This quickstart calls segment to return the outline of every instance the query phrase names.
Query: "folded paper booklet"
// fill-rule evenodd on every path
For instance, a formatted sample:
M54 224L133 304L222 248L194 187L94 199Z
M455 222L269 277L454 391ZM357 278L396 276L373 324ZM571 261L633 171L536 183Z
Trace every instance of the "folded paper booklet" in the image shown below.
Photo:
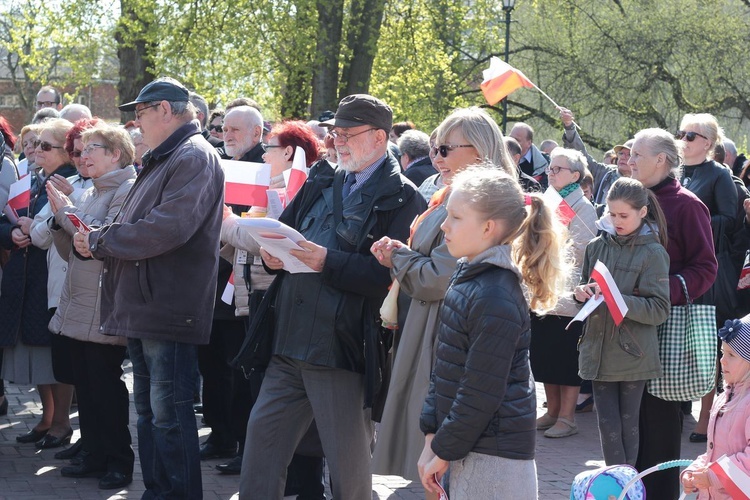
M301 234L292 228L276 220L268 218L239 218L238 222L258 243L265 250L271 255L281 260L284 264L284 269L293 274L298 273L311 273L316 272L289 253L291 249L304 250L297 244L306 240Z

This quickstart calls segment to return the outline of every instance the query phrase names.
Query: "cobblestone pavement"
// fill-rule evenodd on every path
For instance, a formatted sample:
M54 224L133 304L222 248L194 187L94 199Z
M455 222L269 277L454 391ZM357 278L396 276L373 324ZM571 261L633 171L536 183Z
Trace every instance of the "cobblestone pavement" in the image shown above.
M96 479L64 479L57 470L66 463L52 458L56 450L37 451L32 445L16 444L15 437L31 429L42 412L35 388L6 384L6 393L10 403L8 416L0 418L0 499L49 500L66 499L139 499L144 490L139 466L136 462L133 484L118 492L104 492L97 489ZM571 481L578 472L603 465L599 444L595 412L577 415L579 434L564 439L551 439L538 435L536 460L538 469L540 499L568 499ZM373 475L373 500L416 500L421 498L421 485L407 481L400 477ZM239 478L235 476L222 476L213 469L221 460L210 460L202 463L204 496L206 500L236 498ZM683 436L682 458L693 458L704 450L705 445L689 443L687 437L693 428L701 404L693 403L693 418L686 418ZM131 397L131 431L135 441L136 432L134 426L136 419ZM132 390L132 370L128 366L125 377L128 385ZM542 415L543 390L539 384L539 415ZM198 428L202 439L210 431L206 428ZM77 414L73 408L73 425L77 428ZM73 441L81 436L76 429Z

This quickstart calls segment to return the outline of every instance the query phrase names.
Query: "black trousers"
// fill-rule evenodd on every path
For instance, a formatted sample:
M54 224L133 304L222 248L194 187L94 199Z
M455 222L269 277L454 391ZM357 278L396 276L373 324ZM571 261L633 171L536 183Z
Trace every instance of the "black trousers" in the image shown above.
M80 428L85 450L91 454L86 457L87 464L108 472L118 472L128 475L132 474L134 465L134 453L131 447L131 435L128 427L129 419L129 394L122 377L122 365L126 350L125 346L109 345L76 340L61 336L57 336L65 345L65 350L70 357L70 368L77 395Z
M211 441L220 448L229 448L238 444L240 455L244 446L247 422L252 405L250 384L239 371L232 368L230 363L238 353L244 340L247 323L245 317L229 320L214 319L209 344L198 346L198 366L203 379L203 414L207 426L211 428Z
M636 466L637 470L641 471L663 462L680 459L681 443L681 402L666 401L656 397L644 391L640 409L640 432L639 451ZM643 478L648 498L664 500L678 500L681 490L679 476L680 472L678 468L671 468L666 470L652 473Z

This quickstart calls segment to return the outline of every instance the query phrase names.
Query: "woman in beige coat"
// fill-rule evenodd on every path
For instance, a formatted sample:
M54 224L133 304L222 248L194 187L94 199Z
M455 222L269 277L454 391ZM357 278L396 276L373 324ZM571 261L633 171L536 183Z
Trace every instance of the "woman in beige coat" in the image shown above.
M454 175L468 166L487 160L502 167L509 174L516 177L516 170L504 145L500 131L495 122L480 108L457 109L444 120L437 130L434 162L446 187L436 192L432 197L427 211L418 218L413 228L410 245L384 238L374 244L371 250L383 266L391 268L391 276L400 283L401 292L407 295L411 301L395 353L393 370L373 457L373 472L380 474L399 475L411 480L419 480L417 462L424 446L424 435L419 428L419 420L433 367L439 309L456 265L456 259L450 255L443 241L443 233L440 226L447 216L446 207L451 181Z
M110 336L100 330L100 279L104 270L102 261L77 257L72 247L72 237L78 231L66 215L73 213L91 228L110 224L120 209L136 177L133 161L134 147L128 133L123 128L109 127L89 129L82 134L83 148L81 159L89 169L94 185L83 193L76 206L63 194L49 183L47 188L55 223L51 228L55 245L61 256L68 261L68 269L58 308L49 325L51 332L61 335L69 360L59 360L71 371L78 397L80 426L85 454L81 464L61 468L62 476L75 478L96 476L101 477L99 484L100 489L121 488L131 482L134 460L128 423L128 391L122 379L121 365L125 355L125 341L123 337Z

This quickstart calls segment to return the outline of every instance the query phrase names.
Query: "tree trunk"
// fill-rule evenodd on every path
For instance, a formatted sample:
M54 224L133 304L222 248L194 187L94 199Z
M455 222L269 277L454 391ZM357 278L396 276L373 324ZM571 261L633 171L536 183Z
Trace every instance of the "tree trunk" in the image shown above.
M116 31L117 51L119 62L119 75L118 90L120 103L130 102L135 99L142 88L147 84L155 79L155 75L150 71L150 52L153 47L153 41L148 39L150 23L139 14L139 0L120 0L121 10L121 21ZM121 112L121 121L125 123L134 118L133 112Z
M335 111L337 104L338 76L338 66L342 35L344 0L317 0L318 22L319 28L316 46L316 57L313 66L311 114L313 118L317 118L321 112L328 110Z
M347 45L351 53L351 61L345 61L342 76L342 81L340 97L358 93L368 93L374 59L376 54L386 0L352 0L350 21L347 39Z

